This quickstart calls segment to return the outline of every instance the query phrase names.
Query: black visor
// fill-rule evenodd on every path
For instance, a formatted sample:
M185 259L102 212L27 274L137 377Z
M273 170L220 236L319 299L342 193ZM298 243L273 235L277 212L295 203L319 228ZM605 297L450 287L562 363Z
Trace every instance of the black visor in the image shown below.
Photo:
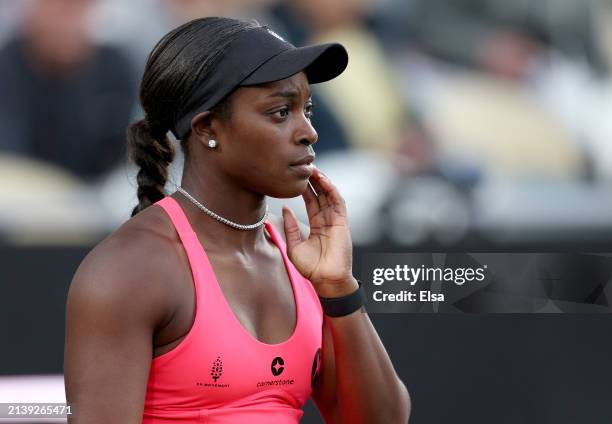
M237 87L261 84L284 79L304 70L310 84L328 81L341 74L348 64L348 55L345 48L338 43L324 44L297 48L266 27L260 27L241 34L224 53L213 74L199 85L194 91L188 104L188 112L176 122L172 131L176 139L182 139L191 131L191 121L197 114L211 109Z

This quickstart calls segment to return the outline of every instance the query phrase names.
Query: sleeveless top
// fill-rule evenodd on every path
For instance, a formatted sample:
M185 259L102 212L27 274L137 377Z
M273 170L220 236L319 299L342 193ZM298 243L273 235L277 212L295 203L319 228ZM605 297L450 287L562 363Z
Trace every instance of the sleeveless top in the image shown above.
M221 289L205 252L178 202L168 196L156 203L166 211L178 233L189 260L195 286L196 310L193 325L183 340L170 351L152 359L145 400L143 424L163 424L176 423L245 424L272 423L281 424L298 423L303 414L303 406L309 397L320 368L323 314L318 297L310 282L301 275L287 257L286 245L269 222L265 221L265 228L280 251L292 286L296 308L296 323L292 334L286 341L276 344L267 344L256 339L244 328L231 309Z

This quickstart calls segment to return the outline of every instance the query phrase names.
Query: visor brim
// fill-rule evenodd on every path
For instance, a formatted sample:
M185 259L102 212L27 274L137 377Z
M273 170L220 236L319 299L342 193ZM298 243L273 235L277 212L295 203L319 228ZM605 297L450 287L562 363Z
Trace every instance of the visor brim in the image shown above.
M240 85L245 86L272 82L284 79L303 71L305 72L310 84L315 84L331 80L341 74L346 68L348 64L348 53L342 45L337 43L330 43L289 49L275 56L263 64L250 74Z

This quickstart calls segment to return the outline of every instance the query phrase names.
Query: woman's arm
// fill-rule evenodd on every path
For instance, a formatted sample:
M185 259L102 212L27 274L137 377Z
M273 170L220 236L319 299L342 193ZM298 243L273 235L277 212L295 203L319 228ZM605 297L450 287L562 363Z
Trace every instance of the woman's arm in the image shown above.
M154 275L141 264L142 256L151 252L144 252L132 242L125 243L115 239L94 250L83 262L77 271L69 289L66 314L66 337L64 365L67 403L71 405L72 414L69 423L142 423L143 408L152 354L152 338L155 327L164 318L167 301L163 299Z
M407 389L398 377L387 353L367 314L361 310L342 317L324 317L323 353L321 375L313 393L313 398L328 423L380 423L391 424L408 422L410 411L410 399ZM320 171L316 170L311 180L317 192L316 196L308 190L303 194L309 218L310 233L307 239L301 234L297 220L288 208L283 210L284 223L289 255L299 271L312 282L320 297L339 297L355 291L359 285L352 275L352 248L345 204L335 187Z
M324 334L328 331L328 339L323 355L330 351L330 357L323 360L321 369L322 377L318 380L313 393L313 399L328 424L345 423L376 423L407 424L410 413L410 399L407 389L396 373L389 357L380 339L367 314L361 310L343 317L324 317Z

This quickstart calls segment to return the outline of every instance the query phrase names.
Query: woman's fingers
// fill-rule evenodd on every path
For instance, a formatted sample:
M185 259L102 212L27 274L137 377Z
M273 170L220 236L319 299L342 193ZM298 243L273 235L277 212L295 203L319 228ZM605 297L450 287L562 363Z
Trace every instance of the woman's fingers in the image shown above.
M315 168L315 169L309 181L309 186L302 194L305 204L311 229L323 225L333 225L337 223L336 218L346 218L346 208L344 200L340 195L337 189L331 182L322 172ZM316 193L312 192L313 188Z
M307 213L310 218L320 212L321 207L317 196L312 190L309 183L309 185L302 195L305 202Z
M316 191L318 196L317 198L321 209L323 209L327 207L329 203L327 197L327 190L321 184L321 179L323 175L319 169L315 168L314 172L310 179L310 182Z
M313 184L317 190L319 201L321 208L324 208L323 204L332 206L335 210L341 212L344 216L346 213L346 209L344 200L340 195L337 189L323 173L317 169L315 173L315 184Z
M283 206L282 211L284 226L285 236L288 249L289 251L303 241L302 240L301 233L299 227L298 222L293 212L287 206Z

